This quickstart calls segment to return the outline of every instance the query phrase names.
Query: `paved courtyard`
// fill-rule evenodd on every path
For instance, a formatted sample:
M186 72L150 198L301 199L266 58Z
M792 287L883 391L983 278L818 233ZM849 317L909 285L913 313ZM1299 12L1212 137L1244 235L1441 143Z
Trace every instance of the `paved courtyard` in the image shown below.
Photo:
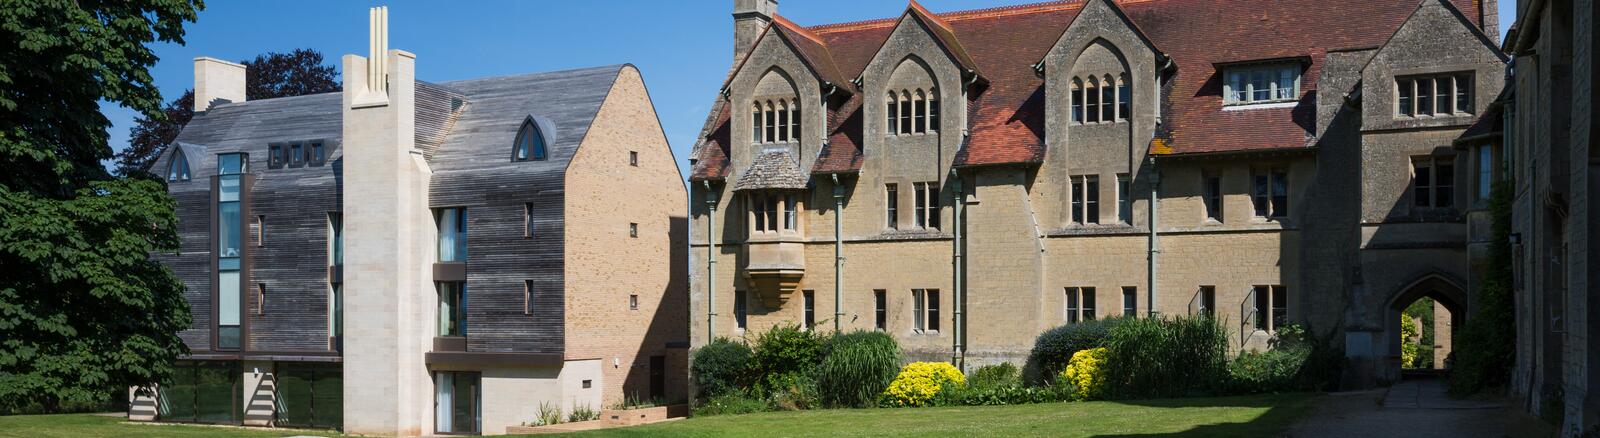
M1447 396L1445 381L1437 378L1421 378L1402 381L1387 389L1332 394L1288 430L1287 435L1294 437L1405 437L1409 438L1446 437L1549 437L1552 433L1550 427L1503 400L1455 400Z

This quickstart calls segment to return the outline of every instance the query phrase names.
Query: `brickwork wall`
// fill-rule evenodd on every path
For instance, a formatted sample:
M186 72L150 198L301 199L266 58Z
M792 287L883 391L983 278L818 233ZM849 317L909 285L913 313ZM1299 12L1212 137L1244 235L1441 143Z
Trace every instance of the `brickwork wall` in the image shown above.
M687 268L677 263L685 259L686 220L684 185L637 68L624 67L568 169L566 193L566 359L602 359L603 402L609 404L622 401L626 395L649 398L651 356L666 356L666 400L682 399L686 392L686 349L667 349L668 342L686 341ZM630 152L637 152L638 167L629 164ZM630 224L638 224L638 237L630 237ZM637 295L637 308L630 308L630 295Z

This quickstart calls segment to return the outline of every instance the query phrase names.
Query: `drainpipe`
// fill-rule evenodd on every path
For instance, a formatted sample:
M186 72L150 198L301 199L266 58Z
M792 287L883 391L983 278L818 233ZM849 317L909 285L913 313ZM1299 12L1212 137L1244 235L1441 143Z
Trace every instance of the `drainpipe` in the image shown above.
M964 207L964 193L961 179L958 172L952 169L951 176L956 201L952 220L953 230L953 303L953 323L954 329L953 360L958 370L964 371L964 311L963 307L964 297L963 280L964 274L962 218Z
M834 298L835 309L834 326L836 333L841 332L841 321L844 315L842 304L843 278L842 271L845 260L842 251L842 210L844 194L844 189L837 173L831 174L833 189L833 197L835 205L834 231L835 241L835 253L834 276L835 289Z
M715 271L717 248L715 236L715 217L717 206L717 194L713 189L710 181L703 181L706 192L706 202L708 209L707 220L708 262L707 269L708 273L707 280L707 315L708 319L707 332L707 338L708 344L715 340L714 334L715 320L717 314L715 310Z
M1158 257L1160 253L1158 230L1158 191L1160 180L1160 173L1156 165L1156 157L1151 155L1148 159L1151 171L1150 177L1149 208L1148 266L1147 305L1147 315L1153 317L1157 315L1156 306L1156 289L1158 284L1157 277Z

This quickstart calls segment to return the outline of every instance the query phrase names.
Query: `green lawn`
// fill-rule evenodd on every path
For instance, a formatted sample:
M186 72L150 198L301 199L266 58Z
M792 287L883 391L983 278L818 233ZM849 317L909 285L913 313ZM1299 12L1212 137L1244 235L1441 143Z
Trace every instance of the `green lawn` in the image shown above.
M1277 435L1308 409L1315 396L1308 393L1232 397L1110 402L1088 402L1006 406L930 408L822 410L705 417L644 426L593 431L572 435L582 437L818 436L892 436L915 435L954 436L1141 436L1167 435L1232 437ZM331 435L330 431L320 431L135 423L120 418L85 414L62 415L0 416L0 437L74 437L97 436L138 437L280 437L296 435Z
M0 416L0 437L159 437L163 438L204 437L283 437L299 435L334 435L328 431L231 427L217 426L160 424L129 422L121 417L102 416L91 414L64 414L60 415L40 415Z
M1276 436L1308 409L1314 397L1310 393L1232 397L1110 402L1087 402L1026 405L904 409L864 409L781 412L696 418L644 426L583 432L571 436L596 437L807 436L901 436L920 435L943 436L1147 436L1162 435L1235 437Z

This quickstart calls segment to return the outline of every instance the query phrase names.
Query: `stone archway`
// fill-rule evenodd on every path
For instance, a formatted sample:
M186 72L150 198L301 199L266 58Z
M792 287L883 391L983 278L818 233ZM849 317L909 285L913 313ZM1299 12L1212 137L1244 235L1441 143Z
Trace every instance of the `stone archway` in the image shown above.
M1401 320L1403 311L1414 302L1423 298L1431 298L1449 312L1449 327L1461 327L1468 316L1470 298L1466 288L1459 282L1437 273L1432 273L1423 276L1398 289L1392 294L1385 308L1384 324L1385 330L1384 338L1388 346L1382 373L1388 381L1397 381L1401 378L1402 360Z

